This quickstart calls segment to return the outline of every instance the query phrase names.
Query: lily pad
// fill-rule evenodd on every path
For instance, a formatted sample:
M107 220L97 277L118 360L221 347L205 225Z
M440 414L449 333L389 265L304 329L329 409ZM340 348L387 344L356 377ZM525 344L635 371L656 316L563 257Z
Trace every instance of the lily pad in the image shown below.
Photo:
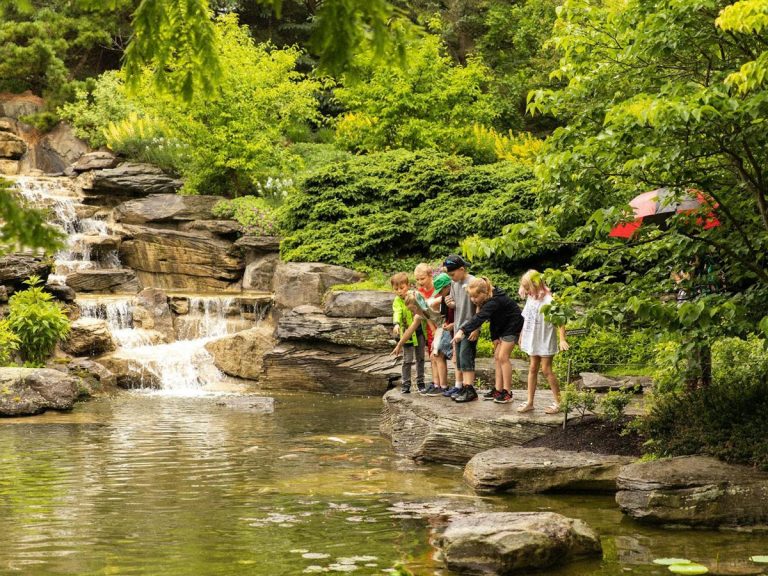
M686 564L673 564L668 567L670 571L676 574L691 575L696 575L705 574L709 572L708 567L698 564L688 563Z
M681 558L660 558L652 560L654 564L670 566L668 565L680 565L689 564L693 563L690 560Z
M758 556L754 556L750 557L750 561L757 563L768 563L768 556L762 555Z

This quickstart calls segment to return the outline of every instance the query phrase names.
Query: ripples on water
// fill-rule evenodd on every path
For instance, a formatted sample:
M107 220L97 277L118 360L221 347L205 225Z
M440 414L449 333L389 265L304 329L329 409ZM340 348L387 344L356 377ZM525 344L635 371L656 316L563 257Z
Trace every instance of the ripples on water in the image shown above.
M274 414L259 414L216 405L215 398L181 398L124 392L116 397L82 404L72 413L0 421L0 574L232 575L281 575L319 572L379 574L401 561L417 574L441 573L428 544L429 524L418 511L424 506L490 510L551 510L586 520L602 534L605 560L579 563L547 574L562 576L606 576L628 572L645 575L668 573L649 564L655 556L685 556L695 559L746 560L750 555L767 553L768 537L730 533L665 531L641 527L621 517L610 496L555 496L476 498L463 486L460 467L420 465L394 457L377 430L381 400L285 395L278 398Z

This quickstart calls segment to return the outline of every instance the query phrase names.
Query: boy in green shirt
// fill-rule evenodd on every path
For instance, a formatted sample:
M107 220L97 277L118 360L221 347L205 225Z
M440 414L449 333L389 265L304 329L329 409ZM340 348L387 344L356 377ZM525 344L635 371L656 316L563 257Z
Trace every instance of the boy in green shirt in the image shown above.
M417 387L421 393L425 390L424 378L425 368L425 352L426 335L422 324L414 333L408 341L403 344L402 349L403 353L402 372L402 385L401 392L405 394L410 393L411 383L411 370L415 356ZM399 273L392 276L390 280L392 290L396 296L393 302L393 334L394 338L400 338L414 321L414 314L406 304L404 299L410 290L408 276L404 273Z

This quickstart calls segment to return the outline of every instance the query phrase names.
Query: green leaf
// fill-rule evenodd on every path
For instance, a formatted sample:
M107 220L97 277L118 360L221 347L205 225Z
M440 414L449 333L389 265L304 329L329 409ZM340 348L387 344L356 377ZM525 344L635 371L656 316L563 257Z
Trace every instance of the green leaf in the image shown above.
M664 565L668 566L675 565L691 564L692 563L689 559L675 558L658 558L653 560L653 563L659 565Z
M698 564L689 563L691 564L674 564L669 566L669 570L675 574L692 575L696 575L705 574L709 572L708 567Z
M764 564L762 563L768 564L768 556L764 555L760 555L756 556L751 556L750 559L752 562L759 563Z

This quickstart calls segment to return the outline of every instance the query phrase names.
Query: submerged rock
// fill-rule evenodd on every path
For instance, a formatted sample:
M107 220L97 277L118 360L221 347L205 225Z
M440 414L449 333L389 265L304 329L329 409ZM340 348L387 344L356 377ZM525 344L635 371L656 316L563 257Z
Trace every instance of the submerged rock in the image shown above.
M79 378L52 369L14 368L0 368L0 416L18 416L39 414L49 409L60 410L70 410L81 392L82 383Z
M449 569L462 573L502 575L523 574L557 565L573 559L601 554L602 548L597 534L583 521L548 512L525 512L521 513L479 513L462 516L454 516L438 541L442 551L443 560Z
M274 412L274 398L261 396L249 395L238 395L234 396L225 396L221 397L216 400L216 405L230 409L255 413L269 414Z
M616 495L616 500L623 512L638 520L654 523L709 527L751 525L768 523L768 474L745 466L729 465L711 457L701 456L686 456L632 464L621 469L617 479L619 491Z
M611 492L616 491L616 478L621 467L632 462L634 458L629 457L602 455L585 452L569 452L541 448L507 447L488 450L475 455L465 467L464 480L477 492L499 492L532 493L556 490Z

